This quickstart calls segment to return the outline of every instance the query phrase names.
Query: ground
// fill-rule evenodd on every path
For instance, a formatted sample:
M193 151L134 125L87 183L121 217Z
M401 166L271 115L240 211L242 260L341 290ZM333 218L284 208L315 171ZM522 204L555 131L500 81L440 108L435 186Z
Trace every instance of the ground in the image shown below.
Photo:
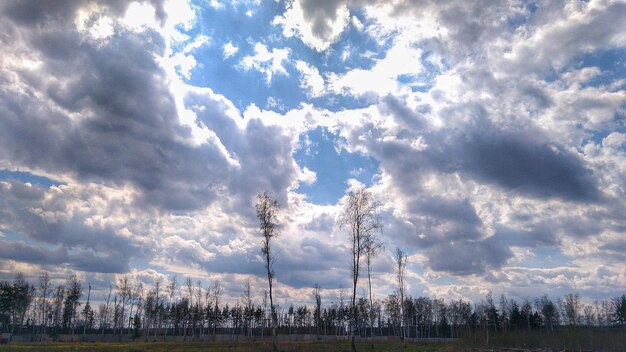
M118 343L14 343L0 346L0 351L52 351L117 352L162 352L189 351L193 352L212 351L242 352L253 351L272 351L271 342L230 342L140 342ZM407 343L406 349L401 342L383 342L375 343L373 347L368 342L357 343L357 351L377 352L381 351L426 352L450 351L449 346L431 343ZM349 342L345 341L335 342L288 341L280 341L278 350L286 352L295 351L318 352L341 352L350 350Z

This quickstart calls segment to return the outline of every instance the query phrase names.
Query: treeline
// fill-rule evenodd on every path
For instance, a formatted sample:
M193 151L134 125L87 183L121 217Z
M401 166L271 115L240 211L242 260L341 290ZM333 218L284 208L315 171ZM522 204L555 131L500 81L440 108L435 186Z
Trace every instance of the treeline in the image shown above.
M219 281L204 289L200 281L194 282L189 278L180 284L175 277L166 282L157 281L154 287L148 288L139 283L133 283L126 275L111 285L107 295L99 298L97 307L92 307L91 286L85 284L74 274L65 281L54 286L48 274L44 273L32 285L19 273L13 281L0 281L0 317L1 331L16 334L30 334L35 338L47 336L54 338L60 334L114 334L122 336L156 338L176 335L194 337L216 334L234 334L248 336L268 335L271 324L269 304L265 291L260 302L255 302L249 281L243 285L241 295L236 298L236 303L223 301L224 293ZM371 303L363 296L356 301L357 321L354 334L361 337L378 336L399 336L411 338L455 338L471 336L474 332L482 334L518 331L547 331L575 327L624 327L626 320L626 295L587 304L582 303L578 294L568 294L554 301L546 295L532 300L517 301L503 296L495 299L489 293L483 300L473 303L465 300L447 301L438 298L406 296L403 303L398 295L390 295L383 299L374 299ZM311 292L312 305L276 307L276 318L279 334L348 335L352 310L349 297L340 289L338 302L323 302L317 285Z

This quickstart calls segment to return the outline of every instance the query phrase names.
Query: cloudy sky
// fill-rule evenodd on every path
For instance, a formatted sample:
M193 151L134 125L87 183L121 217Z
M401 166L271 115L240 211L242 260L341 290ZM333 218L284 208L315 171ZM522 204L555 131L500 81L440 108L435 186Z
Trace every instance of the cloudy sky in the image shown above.
M386 249L374 262L373 284L378 297L394 292L392 251L398 246L409 254L408 292L412 294L477 300L490 290L521 298L577 292L587 301L615 296L626 291L626 26L625 1L516 1L342 0L141 2L72 0L68 1L2 1L0 10L0 278L9 279L21 271L33 280L45 269L59 280L76 271L97 289L125 274L149 286L158 277L190 277L206 284L220 279L231 297L240 296L242 282L249 277L259 297L265 287L254 205L257 192L271 190L281 205L281 235L275 243L278 302L311 302L311 286L319 283L327 300L332 300L338 287L350 287L347 232L335 223L342 199L352 187L366 186L380 202Z

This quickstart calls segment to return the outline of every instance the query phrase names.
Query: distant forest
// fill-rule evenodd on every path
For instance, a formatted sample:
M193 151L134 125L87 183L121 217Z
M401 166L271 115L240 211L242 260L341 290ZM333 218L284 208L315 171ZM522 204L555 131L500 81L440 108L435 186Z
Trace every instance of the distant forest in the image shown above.
M90 288L73 275L60 285L52 285L49 273L43 273L36 283L30 283L19 273L13 281L0 281L0 316L1 332L6 333L54 338L60 334L116 334L122 336L153 338L176 336L200 337L215 334L233 334L255 337L270 335L271 322L267 298L255 303L249 283L244 284L236 304L222 303L224 292L219 282L215 282L209 287L203 288L201 283L187 279L181 284L174 278L167 282L157 281L154 287L147 289L140 283L133 283L125 275L112 284L109 294L93 308ZM463 300L448 301L438 298L406 296L402 305L399 295L394 294L370 302L365 296L357 299L358 318L355 333L356 337L383 336L399 336L413 338L467 337L473 333L520 331L550 331L574 327L623 328L626 322L626 295L587 304L582 303L577 294L568 294L554 301L546 295L530 300L517 301L504 296L494 297L489 293L482 301L473 303ZM340 290L338 302L322 302L319 287L311 290L312 305L276 307L278 334L348 335L352 308L347 292Z

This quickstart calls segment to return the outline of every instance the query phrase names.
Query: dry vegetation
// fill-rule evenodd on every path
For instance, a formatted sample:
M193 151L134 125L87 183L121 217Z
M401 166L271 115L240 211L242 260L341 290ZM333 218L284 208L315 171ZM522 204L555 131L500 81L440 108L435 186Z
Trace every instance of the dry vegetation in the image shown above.
M0 346L0 351L4 352L19 351L49 351L53 352L70 351L101 352L138 352L142 351L161 352L189 351L193 352L210 351L244 352L261 351L272 351L271 341L257 342L228 341L230 342L139 342L115 343L16 343ZM386 351L421 352L450 351L450 345L446 348L443 344L425 343L408 343L406 347L400 342L377 342L371 347L369 342L357 342L357 350L373 352ZM310 341L284 341L278 343L279 351L333 352L350 351L349 342L345 341L322 342Z
M596 328L569 328L567 329L561 329L549 332L543 331L529 331L499 332L490 336L489 345L492 348L496 348L512 350L553 351L591 351L614 352L622 352L626 351L626 329L620 328L608 328L604 329ZM475 334L458 340L455 344L457 348L464 349L474 348L479 349L486 345L486 334Z

